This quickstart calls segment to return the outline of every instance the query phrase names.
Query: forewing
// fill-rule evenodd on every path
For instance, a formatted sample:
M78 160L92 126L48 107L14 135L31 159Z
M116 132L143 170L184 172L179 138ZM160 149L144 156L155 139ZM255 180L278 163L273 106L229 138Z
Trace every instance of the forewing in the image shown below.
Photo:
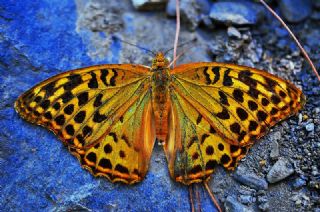
M103 175L114 181L123 181L129 183L137 182L145 175L154 140L153 128L147 132L143 131L152 127L150 100L150 75L149 68L137 65L101 65L66 72L51 78L37 85L19 97L15 103L15 108L21 117L32 123L41 125L55 133L80 160L82 165L89 169L96 175ZM132 160L141 161L136 164L127 163Z

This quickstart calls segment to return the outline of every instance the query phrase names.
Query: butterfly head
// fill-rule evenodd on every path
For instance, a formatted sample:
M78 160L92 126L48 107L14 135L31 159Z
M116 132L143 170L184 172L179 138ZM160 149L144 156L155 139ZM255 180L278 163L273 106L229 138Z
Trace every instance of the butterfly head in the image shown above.
M157 52L155 56L152 61L152 69L154 70L168 67L169 65L169 61L162 52Z

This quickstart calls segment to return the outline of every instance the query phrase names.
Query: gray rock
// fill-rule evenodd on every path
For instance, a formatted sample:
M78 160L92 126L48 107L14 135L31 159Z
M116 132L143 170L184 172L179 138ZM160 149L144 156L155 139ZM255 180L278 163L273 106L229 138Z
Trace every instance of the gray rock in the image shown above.
M308 132L310 132L314 131L314 126L315 128L314 123L308 123L305 127Z
M291 163L286 159L282 159L282 158L276 162L270 170L267 175L267 181L271 183L275 183L280 181L284 179L294 173L294 170Z
M303 20L312 14L312 4L310 0L280 0L279 3L280 9L282 14L288 22L297 23Z
M273 140L272 143L272 148L270 154L271 159L277 159L279 156L279 145L277 141L275 140Z
M226 211L229 212L249 212L254 211L244 205L238 202L236 198L232 196L228 196L224 204L225 208Z
M256 198L250 195L240 195L239 197L239 201L242 203L247 205L252 203L256 201Z
M165 8L167 1L168 0L132 0L132 3L134 7L138 10L161 10Z
M227 32L229 37L234 37L240 39L241 37L241 33L234 27L230 26L229 28L228 26Z
M213 3L212 8L211 6L210 16L213 20L227 24L246 25L251 25L255 24L262 18L263 12L262 7L259 5L254 3L248 2L215 2L217 3Z
M262 203L258 206L260 210L264 211L268 211L269 207L270 207L268 202L263 202L265 203Z
M301 178L297 178L297 180L296 178L293 184L293 187L296 189L298 189L306 185L306 181L305 180Z
M251 173L246 173L248 172L244 169L239 167L238 168L235 173L234 172L233 178L239 182L250 187L251 188L258 190L264 190L268 189L268 184L266 180L257 176L256 175Z

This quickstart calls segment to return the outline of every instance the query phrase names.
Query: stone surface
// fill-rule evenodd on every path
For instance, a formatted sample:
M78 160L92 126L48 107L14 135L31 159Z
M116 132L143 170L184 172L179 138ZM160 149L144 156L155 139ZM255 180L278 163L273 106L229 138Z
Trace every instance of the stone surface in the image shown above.
M238 202L235 197L231 196L228 196L224 205L227 212L250 212L254 211L244 205Z
M248 173L246 169L240 167L239 166L233 176L235 180L239 181L239 182L252 188L258 190L264 190L268 189L268 184L264 178L259 177L252 173Z
M210 16L213 20L227 24L245 25L249 25L256 24L261 18L263 13L262 12L262 8L261 6L254 3L247 2L243 1L244 2L217 2L213 3L212 8L211 6Z
M284 179L294 173L294 170L291 163L286 159L281 158L276 162L270 170L267 175L267 179L269 183L275 183L280 181Z
M300 22L306 18L311 15L312 9L312 5L311 0L280 0L279 3L280 8L281 12L287 21L294 23Z
M163 10L165 8L167 1L168 0L131 0L134 7L139 10Z

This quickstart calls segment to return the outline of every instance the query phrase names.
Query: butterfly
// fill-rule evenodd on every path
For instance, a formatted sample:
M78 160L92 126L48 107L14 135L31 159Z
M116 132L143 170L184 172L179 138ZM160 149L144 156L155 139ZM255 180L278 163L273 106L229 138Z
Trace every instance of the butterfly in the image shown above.
M146 175L154 144L157 140L162 143L168 163L170 176L176 181L187 185L207 181L218 164L232 171L255 142L267 133L270 128L283 119L298 113L304 106L306 99L302 92L293 84L261 70L238 65L212 62L203 62L184 64L171 69L163 53L159 52L155 56L150 67L132 64L110 64L93 66L69 71L55 76L40 83L21 95L15 102L15 109L23 119L51 130L68 148L71 153L78 158L82 166L95 176L105 177L112 182L120 182L131 184L142 181Z

